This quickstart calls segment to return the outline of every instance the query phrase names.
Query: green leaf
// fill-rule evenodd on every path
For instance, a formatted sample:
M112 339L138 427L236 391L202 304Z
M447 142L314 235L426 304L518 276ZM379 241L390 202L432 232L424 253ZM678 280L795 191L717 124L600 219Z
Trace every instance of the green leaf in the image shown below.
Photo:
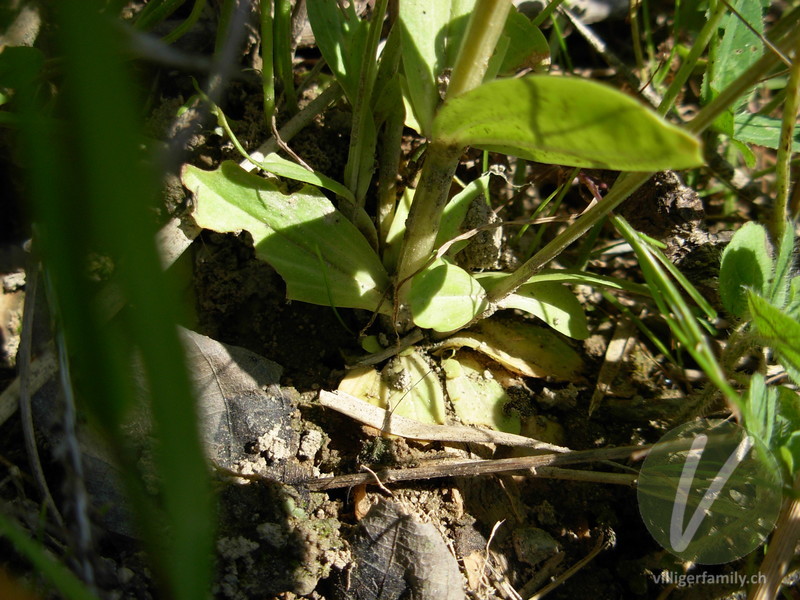
M293 162L281 157L276 153L270 153L262 160L255 163L260 168L270 173L283 177L310 184L327 189L350 202L355 205L355 198L352 192L342 184L318 172L309 170Z
M391 272L395 271L396 266L405 232L406 231L405 224L409 213L413 198L413 189L406 188L398 202L386 237L383 255L383 263L387 270Z
M650 171L687 168L703 164L700 144L693 136L667 122L632 98L610 87L582 79L535 75L517 79L508 79L486 83L446 103L436 116L433 127L434 138L454 146L472 146L540 162L582 167L635 171Z
M340 384L338 389L360 398L383 409L389 410L392 414L409 418L423 423L436 424L444 424L446 419L444 396L441 383L436 372L423 355L412 347L389 362L380 373L369 367L358 367L350 370Z
M553 282L584 285L628 292L646 296L650 295L648 286L626 280L579 270L567 269L543 269L527 281L527 283ZM492 272L486 272L473 275L488 289L510 275L506 273Z
M790 473L795 474L800 467L800 431L795 431L789 436L784 445L780 447L780 457L788 466Z
M441 332L448 332L465 325L485 307L485 292L479 283L464 270L440 258L412 279L409 302L414 322L417 326Z
M31 84L39 75L44 62L44 55L40 49L22 46L6 46L0 54L0 87L16 89Z
M791 281L789 289L789 300L784 313L797 320L800 320L800 276L795 276Z
M499 74L513 74L520 68L539 68L545 60L549 59L550 51L547 40L538 27L534 26L528 18L513 8L509 13L502 36L508 37L509 43L499 68Z
M439 79L448 68L452 68L475 0L403 0L399 5L399 24L402 30L403 65L409 101L415 118L425 136L430 134L435 112L441 100L439 92Z
M767 447L774 449L773 436L776 423L778 400L778 395L775 388L766 385L764 378L760 373L754 373L751 379L744 405L743 418L745 427L749 433L759 438Z
M459 235L461 225L473 200L481 194L488 194L488 186L490 175L487 173L469 183L466 187L450 199L444 209L435 244L436 249L446 242ZM457 243L448 251L452 255L469 243L465 240L461 246Z
M780 141L781 119L758 114L741 113L734 116L733 137L738 140L749 143L774 149L778 148ZM795 131L792 147L793 152L800 152L800 130Z
M748 290L748 304L753 323L757 331L778 354L778 358L796 384L800 379L800 322L773 306L766 299Z
M441 348L453 348L468 347L489 356L510 371L529 377L547 378L559 381L582 381L581 373L586 367L580 355L557 333L551 329L504 315L496 315L491 318L480 321L474 328L456 333L441 342Z
M504 407L511 400L501 385L493 375L492 371L488 369L478 360L464 352L460 352L453 358L444 359L441 364L446 376L445 386L455 411L461 422L467 425L486 426L496 430L516 434L521 432L521 423L518 414L506 414Z
M751 0L733 0L732 7L744 18L745 22L732 12L724 16L719 27L720 37L713 39L710 47L708 66L703 82L703 103L707 104L749 67L760 58L763 52L763 46L757 35L763 33L762 8L759 2ZM747 101L748 94L744 94L714 121L713 128L727 135L734 136L735 126L735 110Z
M367 41L368 23L359 19L352 4L347 8L341 8L338 2L327 0L308 0L306 5L310 24L317 44L322 54L351 103L355 104L359 83L362 62Z
M730 4L744 19L746 23L741 20L736 14L731 13L724 17L720 25L720 29L723 33L716 50L713 54L709 68L712 73L710 84L711 89L717 93L726 87L760 58L763 53L763 46L757 34L763 34L762 8L759 2L751 0L735 0Z
M257 257L270 263L286 281L288 298L316 304L329 305L329 296L335 306L376 310L389 314L391 307L381 299L389 286L388 276L378 257L358 230L334 208L330 201L316 188L305 186L293 194L285 195L270 181L246 172L233 162L226 161L215 171L204 171L190 165L183 167L182 178L183 185L195 194L194 218L199 226L219 232L235 232L246 230L252 235Z
M589 335L586 316L580 303L574 293L566 286L556 282L545 281L522 284L516 291L505 298L498 303L498 308L505 309L518 309L529 313L541 319L558 332L576 339L586 339ZM498 273L476 274L476 278L489 292L492 287L504 279L506 275Z
M574 293L566 286L556 283L531 283L523 285L514 293L506 297L497 305L501 308L513 308L525 311L540 318L555 330L574 339L582 340L588 338L589 334L586 317L583 308Z
M722 254L719 279L719 291L723 306L734 316L741 317L745 314L748 303L744 288L748 287L760 294L764 294L771 277L772 267L772 260L767 250L767 233L763 226L754 222L748 222L738 230Z

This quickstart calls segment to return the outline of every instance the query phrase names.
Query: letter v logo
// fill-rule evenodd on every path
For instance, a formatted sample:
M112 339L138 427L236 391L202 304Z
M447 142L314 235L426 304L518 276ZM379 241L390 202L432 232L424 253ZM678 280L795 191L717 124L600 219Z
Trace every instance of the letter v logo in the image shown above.
M683 560L708 565L726 563L744 556L762 544L772 530L782 504L782 474L776 460L760 440L732 422L724 421L697 420L678 427L664 435L650 450L640 470L637 488L638 503L643 521L657 543Z
M685 531L682 531L686 507L697 467L702 457L708 438L704 433L696 437L693 442L682 471L675 497L670 525L670 541L674 551L681 552L685 550L694 537L702 522L709 512L714 502L738 465L742 462L753 445L753 438L747 435L738 445L727 459L704 494L702 499L695 509Z

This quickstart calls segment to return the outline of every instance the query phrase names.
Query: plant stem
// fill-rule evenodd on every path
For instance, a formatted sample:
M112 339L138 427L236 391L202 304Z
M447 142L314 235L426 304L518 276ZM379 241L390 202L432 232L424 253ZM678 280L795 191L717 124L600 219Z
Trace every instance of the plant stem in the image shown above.
M273 25L273 37L275 45L275 65L283 86L283 93L285 101L284 107L292 114L297 111L297 98L294 85L293 66L293 50L290 37L291 33L291 14L292 6L290 0L275 0L275 13Z
M428 147L424 165L409 214L398 266L398 285L401 285L425 265L431 255L439 229L442 211L447 202L451 184L461 153L461 148L456 148L434 141Z
M775 240L781 240L786 226L786 220L790 217L789 210L789 194L791 174L790 167L795 126L800 105L800 42L798 40L786 90L786 98L783 110L783 115L780 142L777 152L776 169L776 195L773 216L772 232Z
M402 137L405 113L401 103L398 109L390 112L384 125L379 156L378 179L378 204L377 217L380 246L384 247L395 212L397 200L397 187L396 183L400 162Z
M273 35L272 0L261 0L260 4L261 16L261 47L262 69L262 81L264 112L265 121L269 127L275 110L274 74L273 55Z
M450 186L463 148L449 146L433 139L428 148L428 152L406 225L406 230L398 264L398 285L396 301L402 306L410 286L403 284L426 264L432 253L440 224L442 213L448 199ZM488 63L504 27L511 5L510 0L478 0L470 18L453 71L447 93L448 98L462 94L481 84L488 68Z
M559 7L563 0L552 0L532 21L532 25L537 27L541 25L547 18L551 16L554 11Z
M481 84L488 68L488 63L493 53L498 40L504 28L511 5L510 0L478 0L472 13L453 69L447 92L447 98L456 97L476 87Z

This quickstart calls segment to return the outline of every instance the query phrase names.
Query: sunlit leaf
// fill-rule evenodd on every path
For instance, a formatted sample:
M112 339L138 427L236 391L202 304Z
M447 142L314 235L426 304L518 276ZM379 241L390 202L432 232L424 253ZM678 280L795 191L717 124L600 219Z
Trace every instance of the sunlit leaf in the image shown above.
M748 222L738 230L722 254L719 279L719 287L722 304L731 314L740 317L745 314L747 307L747 298L745 294L745 286L761 294L765 293L772 270L772 261L767 249L767 235L764 226L754 222Z
M451 331L465 325L485 307L485 293L481 285L463 269L440 259L417 275L412 280L409 302L414 322L417 326L443 332Z
M448 395L461 422L470 425L486 426L504 432L519 434L521 429L520 417L515 414L507 414L503 409L510 399L501 385L479 361L461 351L453 358L443 360L442 364L446 377L445 384Z
M474 329L459 332L442 341L441 347L446 348L469 347L491 357L512 372L531 377L548 378L560 381L580 381L584 365L582 358L563 338L549 328L541 327L523 321L496 316L480 322Z
M475 0L403 0L399 5L399 24L402 30L403 65L407 92L413 115L421 127L421 133L429 135L436 109L441 100L439 89L439 79L447 69L452 67Z
M612 88L595 82L574 78L535 75L518 79L507 79L487 83L445 103L435 118L433 129L434 138L455 146L472 146L540 162L582 167L637 171L690 168L704 163L698 140L679 128L667 122L632 98Z
M424 423L442 424L446 421L443 390L437 374L432 367L418 351L411 349L389 362L380 373L369 367L351 369L339 385L338 389L392 412L392 414L413 419Z
M557 331L575 339L585 339L589 336L587 321L583 308L574 293L568 287L556 282L542 281L523 284L513 293L501 300L498 304L499 308L518 309L529 313L541 319ZM492 286L505 278L505 274L486 273L475 276L488 291Z
M248 231L253 238L257 256L271 264L286 281L288 298L316 304L377 310L389 285L388 276L378 257L358 230L334 208L330 201L316 188L305 186L293 194L285 195L272 182L245 171L233 162L224 162L216 171L204 171L189 165L185 166L182 175L183 185L195 194L194 218L199 226L219 232ZM390 313L390 303L383 302L381 311Z

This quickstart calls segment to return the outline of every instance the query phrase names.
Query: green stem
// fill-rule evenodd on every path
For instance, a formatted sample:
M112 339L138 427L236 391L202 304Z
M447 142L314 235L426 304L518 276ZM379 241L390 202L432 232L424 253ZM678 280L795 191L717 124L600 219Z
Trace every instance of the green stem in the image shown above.
M377 217L380 246L384 247L395 212L397 200L397 174L399 170L403 129L405 113L401 104L398 109L390 112L384 125L379 156L378 179L378 204Z
M426 158L407 221L407 226L398 267L398 284L402 284L422 268L431 256L439 229L442 212L447 202L451 184L462 148L455 148L434 141L428 146ZM405 291L410 286L404 286Z
M447 98L456 97L476 87L481 84L486 73L489 61L493 53L498 40L503 31L511 5L510 0L478 0L472 13L452 73L447 92Z
M262 81L264 112L264 117L268 127L270 125L275 109L274 75L273 54L273 23L272 12L273 4L272 0L261 0L260 4L261 16L261 47L262 69Z
M195 0L191 13L185 20L172 31L163 38L163 41L168 44L172 44L188 32L197 22L202 14L206 4L206 0Z
M547 18L551 16L554 11L561 5L564 0L552 0L532 21L532 25L537 27L541 25Z
M790 73L789 81L786 90L786 98L783 110L783 115L780 142L777 152L776 169L776 196L773 217L773 235L775 240L782 240L789 212L790 166L795 127L800 103L800 41L798 41Z
M641 34L639 26L639 8L642 0L632 0L629 5L629 17L633 47L637 71L640 78L646 79L646 75L644 72L644 59L641 44Z
M627 173L620 176L607 196L556 237L513 273L491 291L489 298L490 303L498 302L513 292L534 275L546 264L555 258L567 247L582 236L603 219L624 200L649 179L652 173Z
M418 187L416 188L398 263L398 275L397 304L404 305L410 286L405 284L431 257L439 229L442 213L448 199L450 186L463 148L446 145L434 139L430 144ZM482 83L497 41L503 30L511 5L510 0L478 0L470 18L454 67L447 93L447 98L455 97L476 87ZM411 323L402 323L401 327L407 327Z

